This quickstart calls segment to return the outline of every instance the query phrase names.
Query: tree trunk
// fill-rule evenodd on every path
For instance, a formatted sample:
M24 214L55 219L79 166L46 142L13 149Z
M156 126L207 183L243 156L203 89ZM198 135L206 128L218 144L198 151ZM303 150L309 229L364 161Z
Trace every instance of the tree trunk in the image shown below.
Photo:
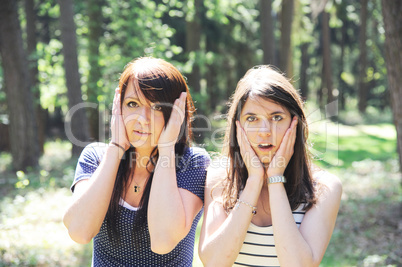
M274 21L272 15L272 0L260 0L260 14L261 36L261 41L263 53L263 64L267 64L276 65L275 54L275 48L274 25Z
M347 30L346 25L343 25L341 29L341 41L340 45L341 53L339 60L340 61L340 65L338 77L339 83L339 98L338 96L339 102L339 107L341 110L345 110L346 102L345 94L347 86L345 82L342 77L342 74L344 70L345 47L345 41L347 33Z
M361 24L360 26L359 47L360 52L359 61L359 84L358 93L359 97L358 102L358 107L360 112L363 113L365 112L367 106L368 88L366 80L367 58L367 50L366 43L367 35L366 37L367 27L367 12L368 0L361 0L361 7L360 20Z
M334 99L333 94L332 69L331 65L330 38L329 17L328 13L324 11L322 14L322 49L323 53L322 74L323 75L322 80L323 89L324 94L323 98L325 98L325 92L327 97L327 103L331 103ZM323 102L320 103L323 104Z
M306 100L308 96L308 86L307 71L309 67L309 63L310 59L308 53L308 48L309 44L307 43L304 43L300 45L301 55L300 76L300 83L299 88L300 86L301 95L303 100Z
M83 148L87 144L88 138L88 125L85 110L82 104L81 84L78 66L77 44L76 35L76 30L74 21L73 2L72 0L59 0L60 10L60 17L61 39L63 45L64 65L68 97L69 101L69 115L66 119L66 133L72 144L72 156L79 156ZM71 120L69 124L68 117Z
M189 18L186 25L186 52L189 53L193 52L198 53L200 52L201 33L201 29L202 25L201 24L203 3L202 0L191 0L194 1L194 14L193 18ZM190 88L193 92L200 93L201 89L201 83L200 85L201 78L201 74L198 60L196 55L192 68L192 72L187 75L188 80L188 84Z
M34 0L25 0L26 25L27 39L27 51L29 63L29 67L31 80L31 85L33 93L34 99L34 106L37 124L38 130L39 149L42 155L44 151L45 134L46 122L46 116L45 111L42 107L40 101L40 93L38 77L38 67L36 50L37 42L37 32L36 28L37 22L36 13L34 4Z
M13 160L13 168L16 170L25 170L29 165L34 167L38 165L39 152L36 120L34 111L27 58L23 46L22 33L18 18L17 1L0 0L0 49L1 59L4 75L5 89L9 114L9 122L11 149Z
M397 141L400 163L400 169L402 172L402 96L402 52L402 2L398 0L382 0L382 8L385 32L385 56L387 69L388 85L391 97L391 103L397 134Z
M294 0L283 0L282 2L281 19L280 17L281 22L281 26L280 49L280 59L279 66L282 71L286 73L288 77L292 76L291 51L291 35L292 25L294 13Z
M88 80L88 87L87 92L88 98L88 102L98 104L98 95L101 89L98 84L102 77L101 69L99 63L99 49L100 39L103 35L102 24L102 11L103 1L93 0L88 0L88 11L89 21L88 25L89 31L89 56L88 54L90 68ZM99 122L99 104L96 108L90 108L88 111L89 123L90 137L95 140L99 140L99 129L100 131Z

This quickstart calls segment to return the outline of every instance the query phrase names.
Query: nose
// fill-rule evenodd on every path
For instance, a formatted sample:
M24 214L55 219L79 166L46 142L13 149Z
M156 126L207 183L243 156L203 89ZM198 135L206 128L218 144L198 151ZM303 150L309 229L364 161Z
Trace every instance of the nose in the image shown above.
M150 108L146 106L144 106L140 108L138 114L138 121L142 124L150 124L150 120L151 114Z
M264 120L261 124L258 130L258 135L263 136L270 136L272 132L271 131L271 126L269 122L270 121Z
M133 112L128 113L124 119L124 120L126 124L130 122L133 123L137 124L138 123L142 125L146 125L150 124L150 112L149 108L145 107L139 107Z

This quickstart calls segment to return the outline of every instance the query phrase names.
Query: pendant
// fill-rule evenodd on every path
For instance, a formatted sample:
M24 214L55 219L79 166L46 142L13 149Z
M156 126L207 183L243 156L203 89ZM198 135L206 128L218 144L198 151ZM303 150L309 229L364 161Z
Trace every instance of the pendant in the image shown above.
M140 191L140 186L136 186L135 184L134 188L134 192L137 193Z

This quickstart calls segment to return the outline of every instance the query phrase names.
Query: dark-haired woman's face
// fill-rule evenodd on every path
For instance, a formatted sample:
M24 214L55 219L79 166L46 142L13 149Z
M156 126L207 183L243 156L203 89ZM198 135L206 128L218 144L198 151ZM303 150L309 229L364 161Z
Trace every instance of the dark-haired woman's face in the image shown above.
M143 149L150 150L157 146L160 135L164 127L164 123L165 123L161 107L158 103L149 102L142 94L138 95L134 88L133 83L129 82L127 86L122 105L122 113L125 125L127 136L131 144L138 149Z
M271 162L272 159L278 149L287 130L290 126L292 118L290 113L287 109L276 103L270 100L259 97L247 99L245 105L244 105L240 115L240 123L243 128L252 147L262 163L266 164Z

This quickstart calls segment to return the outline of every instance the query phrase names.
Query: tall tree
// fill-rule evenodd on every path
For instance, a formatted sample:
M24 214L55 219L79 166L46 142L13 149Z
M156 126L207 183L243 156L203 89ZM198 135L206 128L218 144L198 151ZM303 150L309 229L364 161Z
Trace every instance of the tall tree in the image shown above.
M324 100L326 96L326 103L330 103L334 100L333 93L332 67L331 66L331 58L330 43L331 45L330 36L329 17L329 13L325 11L321 14L322 44L322 89L320 97L320 107L323 108L324 106Z
M292 76L292 72L291 55L291 41L292 25L294 13L294 0L282 0L281 18L280 19L281 23L280 52L280 57L279 66L282 71L286 72L287 76Z
M402 172L402 85L402 52L402 2L398 0L382 0L382 9L385 31L385 56L387 69L388 85L391 96L391 103L397 134L397 141L400 163L400 169Z
M98 84L102 77L101 69L99 63L99 50L100 40L103 34L102 23L103 16L102 15L102 11L103 1L93 0L88 0L88 14L89 20L88 24L89 34L89 40L88 57L90 68L88 80L88 85L87 89L88 101L91 103L98 103L98 97L100 88ZM92 139L99 140L99 106L96 108L92 108L88 110L89 124L90 136Z
M272 0L260 0L260 14L261 36L261 41L263 53L263 64L268 64L277 65L275 58L275 48L274 25L274 20L272 16Z
M194 4L188 7L192 7L187 18L186 29L186 52L196 54L200 52L201 34L202 28L201 22L202 18L203 0L191 0L187 2ZM189 85L192 90L199 93L201 90L201 83L200 85L201 77L201 72L199 64L197 61L197 57L195 55L192 70L192 72L187 75Z
M39 148L42 154L43 152L45 138L46 116L46 111L42 107L40 103L40 96L38 76L38 72L37 53L36 49L37 45L37 32L36 28L37 22L37 16L35 8L35 0L25 0L26 27L27 39L26 38L27 46L27 51L29 63L29 67L31 80L31 88L33 89L34 103L34 107L35 111L38 130Z
M308 84L307 71L309 67L309 63L310 59L308 52L309 43L305 42L307 43L302 43L300 46L301 55L300 74L300 81L299 85L302 97L305 101L308 97Z
M73 4L73 0L59 0L60 10L60 17L61 39L63 45L64 65L67 89L67 93L69 101L70 116L71 122L67 131L71 130L71 136L68 136L72 144L72 156L79 156L83 148L84 143L88 140L88 127L86 114L82 104L82 98L80 76L78 66L77 44L76 35L76 29L74 19Z
M31 91L30 77L27 58L23 46L22 33L18 17L17 1L0 0L0 49L1 59L4 75L5 89L8 109L9 111L11 152L13 159L13 168L17 170L24 170L29 166L37 166L38 162L39 154L37 130L36 120L33 105L33 99Z
M360 24L361 22L360 28L359 35L360 33L359 40L359 50L360 54L359 59L359 72L358 103L358 108L361 113L365 112L367 105L368 91L367 93L368 88L366 79L367 59L367 48L366 44L367 38L367 16L368 0L363 0L361 1Z
M340 46L339 67L337 79L338 79L339 83L338 88L339 86L339 107L341 110L345 110L345 106L346 102L345 94L347 86L342 76L342 74L345 70L345 54L347 45L346 44L348 35L347 34L347 29L348 25L347 18L347 9L346 11L347 3L344 1L339 3L337 7L337 14L338 18L342 21L342 26L340 29L341 33L339 46Z

